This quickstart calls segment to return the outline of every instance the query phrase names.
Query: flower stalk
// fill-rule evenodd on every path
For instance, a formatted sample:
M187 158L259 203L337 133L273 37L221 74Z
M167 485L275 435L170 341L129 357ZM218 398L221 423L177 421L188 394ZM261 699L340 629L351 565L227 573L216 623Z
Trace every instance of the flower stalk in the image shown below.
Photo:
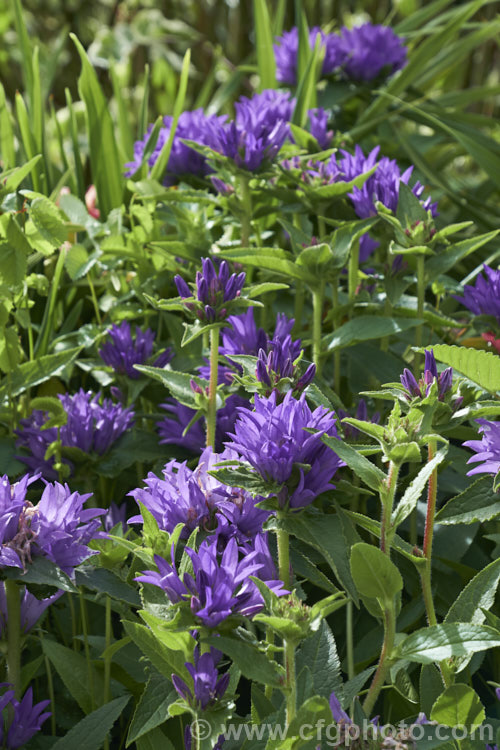
M206 446L215 449L215 438L216 426L218 371L219 347L219 327L214 327L210 332L210 373L208 403L206 424L207 422Z
M16 581L5 579L5 585L7 612L7 680L13 687L16 699L20 700L21 696L21 602L19 586Z
M323 298L324 298L324 282L313 290L313 361L316 365L316 371L319 376L321 372L321 348L322 326Z
M295 661L295 642L288 639L284 639L284 661L286 680L286 722L288 727L295 716L296 712L296 703L297 699L296 690ZM281 529L277 529L277 536L279 576L286 589L290 590L291 581L290 570L289 545L289 533ZM278 520L283 517L282 513L278 512Z
M384 684L386 677L391 665L391 660L390 658L394 645L396 625L396 617L394 601L388 601L384 603L384 639L380 659L377 669L365 700L363 706L364 711L367 716L371 715L373 709L378 696Z

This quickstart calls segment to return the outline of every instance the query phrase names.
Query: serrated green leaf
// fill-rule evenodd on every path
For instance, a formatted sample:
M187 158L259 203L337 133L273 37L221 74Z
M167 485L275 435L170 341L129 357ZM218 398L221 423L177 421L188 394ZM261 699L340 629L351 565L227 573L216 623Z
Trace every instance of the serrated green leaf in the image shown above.
M400 658L423 664L436 663L452 657L468 656L474 653L500 646L500 633L488 626L465 623L447 623L423 628L413 633L400 643L395 652L395 658Z
M396 566L382 550L375 546L360 542L352 547L350 560L352 577L360 595L371 598L376 598L384 602L390 602L403 589L403 580Z
M461 373L487 391L493 393L500 391L500 357L494 353L461 346L438 344L433 347L434 356L437 360L446 364Z
M93 696L98 704L102 703L104 694L104 683L102 675L90 664L89 666L83 653L77 652L59 643L43 638L42 647L44 652L59 675L66 688L85 714L90 714L92 710ZM89 683L89 669L92 674L92 687Z
M239 638L235 638L227 636L222 636L218 637L210 636L205 640L208 644L213 646L229 656L244 676L259 683L272 685L279 688L283 674L282 668L280 667L254 645Z
M128 733L126 747L164 722L168 717L168 706L177 699L178 695L170 682L157 672L153 672L148 681L135 710Z
M469 686L465 684L455 684L447 687L444 691L437 699L433 705L430 716L431 720L450 727L465 726L471 732L481 725L485 718L485 710L476 692Z
M403 522L411 513L416 506L429 478L436 467L443 461L446 456L448 450L447 446L440 449L433 458L429 462L425 464L407 488L403 496L392 513L391 523L395 528Z
M385 474L376 466L360 453L353 447L334 437L327 436L323 436L322 440L327 445L347 464L364 483L372 489L379 491L385 479Z
M365 341L382 338L386 336L394 335L410 329L422 324L424 321L417 318L402 318L386 317L370 315L365 315L354 318L341 326L333 333L323 337L323 343L329 351L340 349Z
M52 746L52 750L87 750L100 750L105 739L115 722L123 712L131 696L123 696L112 701L102 706L87 716L72 728L64 737L60 739Z
M486 521L496 517L500 514L500 498L493 488L492 479L487 476L478 479L464 491L447 502L445 506L439 510L436 516L436 522L444 525L467 524Z
M72 363L81 350L81 347L69 349L55 354L41 356L34 361L23 363L12 373L9 384L6 377L0 381L0 401L8 397L9 391L12 396L16 396L54 376L59 374L65 367Z
M157 380L167 387L175 398L183 404L192 408L196 409L195 395L192 390L190 384L192 379L202 388L206 388L206 382L200 378L186 373L169 370L164 370L160 368L149 366L139 365L134 368Z
M297 651L296 658L296 668L298 674L307 665L312 672L314 692L319 695L328 698L333 691L342 703L343 697L343 689L339 656L338 655L335 640L327 621L323 621L318 631L304 640Z

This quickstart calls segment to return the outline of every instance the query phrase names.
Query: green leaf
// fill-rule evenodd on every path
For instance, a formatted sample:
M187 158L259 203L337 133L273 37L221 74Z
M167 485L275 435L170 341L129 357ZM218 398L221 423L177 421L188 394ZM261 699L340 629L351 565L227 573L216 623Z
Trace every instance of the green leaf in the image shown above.
M86 750L100 750L105 739L115 722L122 714L125 707L130 699L130 696L123 696L112 701L102 706L87 716L72 728L64 737L60 739L52 746L51 750Z
M431 461L425 464L407 488L402 498L395 509L392 514L391 521L392 526L396 527L404 521L411 513L416 506L419 499L433 471L444 459L447 453L448 447L446 446L439 450Z
M482 235L478 235L447 247L438 254L426 261L425 266L425 276L429 281L434 280L440 275L445 273L456 266L462 260L476 250L494 238L500 230L498 230Z
M159 728L155 728L138 739L136 743L137 750L175 750L174 746L168 738Z
M272 685L276 687L280 686L283 675L283 669L280 667L254 645L239 638L235 638L227 636L221 636L219 637L211 636L206 638L206 642L225 653L230 658L245 677L260 683Z
M352 576L360 595L370 598L376 598L384 602L390 602L403 589L403 581L398 569L385 553L375 546L361 542L352 546L350 559Z
M100 593L104 593L115 599L126 603L136 607L140 606L141 602L139 595L136 589L118 576L113 572L104 568L94 567L90 565L85 565L77 569L75 575L75 581L78 586L85 586L89 589Z
M206 387L206 382L200 378L187 373L170 370L165 370L155 367L142 365L138 365L134 368L157 380L167 387L175 398L183 404L192 408L197 409L195 395L192 390L190 384L192 380L202 388Z
M254 248L239 248L241 249L224 250L219 253L219 257L246 265L271 271L277 274L290 278L301 280L305 282L315 284L316 278L303 267L301 268L296 265L290 253L279 248L264 248L260 249Z
M447 623L420 629L407 637L396 649L395 656L406 660L423 664L436 663L455 656L467 656L471 654L500 646L500 633L488 626L465 623Z
M419 689L421 704L421 710L429 717L433 706L437 697L442 693L443 687L443 680L439 670L434 664L422 665L420 676Z
M17 333L14 328L2 329L2 334L0 338L0 371L11 374L16 368L20 359L19 348L19 342ZM0 254L2 251L2 247L0 242Z
M367 486L374 490L379 491L386 478L384 473L353 447L334 437L327 436L323 436L322 440L327 445L344 461Z
M430 716L431 720L450 727L466 727L471 732L476 728L480 726L485 719L485 710L477 694L472 688L465 684L456 684L448 686L434 703Z
M488 476L479 478L464 491L450 500L436 515L436 522L444 525L467 524L486 521L496 517L500 514L500 496L493 490L492 478Z
M343 688L340 664L334 637L327 622L323 620L319 629L302 643L296 654L296 670L298 675L306 665L310 668L313 679L314 692L319 695L328 698L333 691L342 703L343 697Z
M63 350L55 354L45 355L30 362L23 363L11 374L10 383L6 377L0 381L0 401L8 397L9 393L14 397L37 385L61 373L66 367L72 363L81 350L81 347Z
M183 60L178 90L173 110L173 116L168 139L162 148L151 170L150 175L153 180L162 180L166 171L179 118L183 110L189 75L191 51L189 48L185 54Z
M190 678L184 664L185 660L181 652L168 649L152 632L149 628L144 625L126 620L123 623L125 631L132 639L137 646L148 658L154 667L166 678L170 681L172 673L176 673L186 681L189 682Z
M89 144L92 181L96 188L101 216L106 219L111 210L120 206L122 202L124 189L123 167L118 152L116 140L115 127L109 109L109 104L103 93L98 81L97 75L88 58L84 48L75 35L70 34L80 56L82 65L81 74L78 83L79 93L85 105L86 122Z
M165 454L164 448L159 444L156 436L150 432L135 429L129 431L119 439L105 455L95 463L98 473L108 477L114 477L118 476L127 468L135 463L150 463L164 456Z
M341 520L334 514L325 515L315 512L311 509L307 509L299 513L291 513L276 519L276 525L319 551L331 568L340 583L356 603L358 599L357 594L348 564L349 546L343 532Z
M30 584L34 587L41 587L50 589L46 593L47 596L54 594L53 588L75 593L77 590L71 580L57 565L47 558L39 556L34 558L32 562L27 567L25 571L19 568L4 568L3 573L5 577L17 580L22 583Z
M92 696L94 694L97 704L102 703L104 694L104 683L102 675L96 671L92 664L88 665L87 661L83 653L77 652L59 643L44 638L42 642L43 650L60 677L66 688L85 714L90 714L92 710ZM92 687L89 683L89 669L92 674Z
M263 722L265 718L274 714L276 710L273 704L269 700L258 686L254 683L252 683L251 690L252 718L252 724L259 724Z
M258 90L271 89L276 89L276 66L273 45L273 36L270 18L266 0L254 0L255 36L256 44L257 62L260 81Z
M379 539L381 535L381 527L380 522L356 512L343 510L342 512L348 515L355 523L368 531ZM397 535L394 535L392 542L393 549L401 554L419 567L425 564L425 558L414 556L413 551L414 547Z
M171 681L167 681L163 676L156 672L153 672L150 677L135 710L128 733L126 746L128 746L137 739L158 726L164 722L168 716L168 708L170 704L176 700L178 696L172 685Z
M500 390L500 358L497 354L471 348L438 344L433 347L434 356L437 360L446 364L461 373L487 391L494 393Z
M333 333L323 337L323 343L329 351L337 349L341 349L361 342L401 333L422 324L424 321L417 318L405 318L362 315L352 319L335 330Z
M55 204L47 198L43 197L37 197L31 203L29 215L35 227L43 239L51 245L54 249L59 247L68 237L68 228L61 212Z
M27 253L21 249L17 248L8 242L0 241L0 284L10 287L19 286L25 278L27 271Z

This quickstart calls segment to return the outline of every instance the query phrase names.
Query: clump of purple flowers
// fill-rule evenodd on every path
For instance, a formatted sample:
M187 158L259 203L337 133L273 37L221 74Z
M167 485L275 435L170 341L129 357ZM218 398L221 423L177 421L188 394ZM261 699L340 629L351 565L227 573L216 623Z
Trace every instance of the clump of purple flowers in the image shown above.
M371 81L384 72L390 75L404 67L406 63L407 50L401 38L388 26L366 23L350 30L345 27L341 28L340 41L340 46L342 57L342 72L345 77L359 81Z
M164 590L170 601L174 604L189 600L191 611L197 620L206 627L215 628L229 616L236 615L251 617L263 608L264 602L257 588L249 577L258 573L264 566L264 562L257 559L261 556L260 550L250 551L246 548L242 548L242 558L235 537L229 540L222 553L220 553L217 537L211 537L200 545L198 552L189 548L185 550L191 560L193 571L192 575L186 572L181 576L176 569L173 548L171 565L162 558L155 555L155 562L159 571L145 571L136 580L154 585ZM283 590L281 580L265 580L266 585L278 596L289 593Z
M99 351L99 355L106 365L110 366L118 374L126 375L132 379L139 379L140 373L134 369L134 364L146 364L152 355L155 333L149 328L144 331L137 326L135 330L135 338L133 338L129 322L124 320L120 325L113 324L108 333L111 340L106 342ZM172 348L168 348L159 354L152 364L157 367L163 367L170 362L173 356Z
M186 432L186 429L196 414L194 410L180 403L174 399L169 399L169 402L159 405L170 414L156 423L161 443L174 445L185 449L195 454L200 454L204 449L206 442L206 422L203 416L192 424ZM217 451L222 451L224 442L234 427L238 408L251 408L250 402L237 394L231 394L227 398L223 407L217 410L216 420L215 445Z
M485 276L480 274L477 278L474 286L468 284L464 288L463 297L457 296L455 298L476 315L488 315L495 316L498 323L500 326L500 270L496 270L485 264L483 267Z
M335 415L320 405L312 412L303 394L297 401L289 391L282 402L278 403L277 394L273 392L269 398L255 396L255 412L241 410L228 446L236 451L242 459L250 464L263 479L275 485L282 485L277 499L281 507L299 508L310 504L321 493L334 488L331 479L343 462L321 441L322 435L337 436ZM308 430L316 430L312 435Z
M0 567L9 567L24 568L32 562L33 557L41 556L46 557L68 574L72 574L74 568L94 553L87 546L90 541L99 535L100 522L97 518L104 514L104 510L96 508L84 509L84 504L91 494L81 495L76 492L71 492L68 486L59 483L47 484L36 506L27 499L27 487L39 478L26 475L18 482L12 485L6 475L0 479Z
M425 358L424 373L418 382L409 369L405 368L400 378L402 384L406 392L408 400L415 398L424 398L428 395L433 383L437 380L438 388L438 400L443 401L447 392L452 388L453 370L450 366L440 374L438 374L436 361L432 350L425 350ZM459 406L456 402L454 406Z
M58 474L54 467L55 460L54 455L46 456L47 452L51 445L60 440L62 446L77 448L87 454L95 453L99 455L106 453L114 442L134 424L134 412L131 407L125 408L119 404L115 404L109 399L100 400L101 394L89 392L80 389L75 395L63 394L58 396L67 415L67 423L60 427L45 427L49 417L47 413L36 409L29 418L20 421L20 429L15 431L18 437L17 446L28 450L30 455L20 455L19 459L23 461L32 472L41 472L46 479L58 479ZM74 465L63 457L63 462L72 470Z
M367 23L349 30L344 26L339 34L327 33L316 27L309 31L309 48L314 49L318 35L324 51L322 70L323 77L337 72L340 77L360 81L372 81L382 73L391 75L402 68L406 62L407 50L401 38L389 27ZM274 47L278 82L293 86L297 84L297 65L299 42L299 35L297 26L277 37Z
M234 120L226 123L218 122L213 124L212 133L215 144L214 150L233 160L236 167L253 172L268 164L274 160L290 133L289 123L295 103L288 93L267 90L250 98L242 97L235 105L236 115Z
M190 301L185 302L185 307L190 311L201 321L207 324L225 320L228 314L228 304L240 296L247 275L243 272L236 274L230 274L228 264L222 260L217 273L213 261L209 258L202 258L202 271L196 271L196 290L194 294L186 282L180 275L176 275L174 279L180 297Z
M230 676L229 671L220 676L216 667L222 657L221 652L211 646L209 651L200 655L200 649L198 645L194 648L193 663L184 663L193 681L193 690L177 675L172 675L172 681L178 694L192 707L204 711L222 698L228 686Z
M178 523L186 525L181 536L186 539L195 527L201 527L205 530L213 530L217 524L217 534L227 539L236 536L240 543L253 539L262 529L262 525L269 516L268 512L255 507L255 502L247 492L221 484L218 480L209 474L219 462L238 458L234 452L227 450L220 454L214 454L211 448L206 448L201 455L198 465L194 470L190 469L185 462L170 461L163 470L164 480L150 472L145 481L148 489L136 489L129 494L148 509L157 521L159 528L171 533ZM129 519L129 523L142 523L143 519L140 514Z
M49 699L33 705L33 692L31 686L20 701L15 698L14 691L10 689L6 690L0 698L0 745L7 750L16 750L23 747L41 728L43 723L52 715L44 711L50 704ZM11 721L7 718L11 714Z
M285 339L272 340L268 345L268 352L260 348L256 368L256 376L265 389L265 395L269 396L272 392L280 393L281 383L285 379L284 390L292 390L294 394L299 394L313 381L316 371L315 363L310 364L302 376L299 376L293 355L293 340L289 334Z
M477 453L469 459L467 463L478 463L479 465L471 469L468 473L469 476L474 474L487 473L495 475L500 471L500 422L489 421L485 419L477 419L476 421L479 425L479 432L483 434L481 440L470 440L462 444Z
M294 86L297 82L297 66L299 43L298 27L294 27L289 31L284 32L281 36L277 37L274 46L276 65L276 77L279 82ZM320 37L320 44L324 51L322 70L322 75L328 75L334 72L341 66L343 58L343 50L338 35L325 33L318 26L309 30L309 43L311 50L315 47L318 36Z
M213 134L213 127L217 124L221 124L226 120L226 116L208 115L201 108L194 111L187 111L182 113L179 118L165 175L164 183L168 185L172 184L182 176L189 175L204 176L212 171L205 157L183 142L183 139L195 141L200 144L215 148L216 144ZM145 148L154 126L150 125L143 139L134 144L134 160L126 165L127 169L126 176L130 177L140 169L144 156ZM165 116L163 122L164 127L160 129L157 142L152 153L147 162L150 168L155 164L163 147L168 140L173 120L172 116Z

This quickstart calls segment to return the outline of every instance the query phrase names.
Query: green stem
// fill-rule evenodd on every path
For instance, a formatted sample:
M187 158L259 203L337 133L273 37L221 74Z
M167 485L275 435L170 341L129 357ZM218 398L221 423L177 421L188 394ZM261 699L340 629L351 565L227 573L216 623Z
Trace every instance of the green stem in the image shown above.
M249 179L246 177L242 177L240 181L242 210L241 229L241 246L244 248L249 247L250 243L252 209L251 192L249 186Z
M351 599L348 599L346 607L346 639L347 661L347 672L349 681L355 677L354 657L353 636L353 603Z
M270 646L274 646L274 633L270 627L266 627L266 643ZM271 700L273 693L273 688L271 684L266 684L265 689L265 695L268 700Z
M296 715L296 700L295 655L295 643L287 639L284 639L284 660L286 676L286 707L287 727ZM290 590L291 577L290 576L289 533L281 529L277 529L277 536L279 577L283 582L286 589ZM283 515L278 511L278 520Z
M94 285L91 276L91 271L87 275L87 279L89 286L93 303L94 309L95 314L98 325L101 325L102 321L99 309L97 297L95 291Z
M21 608L20 591L17 582L6 578L5 583L5 587L7 610L7 678L9 683L13 686L16 699L21 700Z
M364 702L363 707L366 716L370 716L373 710L375 703L384 683L391 664L390 658L394 645L396 621L394 602L386 602L384 606L384 639L380 658L378 666Z
M337 394L340 395L341 380L341 350L338 348L334 350L334 389ZM339 325L338 312L339 303L338 292L338 279L337 277L332 285L332 300L333 310L332 312L333 328L334 332Z
M304 285L302 281L297 281L295 289L294 312L294 316L295 322L293 331L295 336L299 337L301 332L302 326L302 321L304 301Z
M87 671L88 685L91 698L91 702L92 710L94 710L96 706L95 701L95 697L93 675L93 670L88 639L88 625L86 603L82 592L80 590L80 605L84 645L85 656L87 665Z
M417 255L417 317L423 320L425 297L425 255ZM417 326L415 330L415 342L417 347L422 347L423 337L423 323ZM415 367L418 375L420 370L421 354L418 354L415 359Z
M348 266L348 292L349 302L353 303L355 300L358 283L359 267L359 242L355 242L351 249Z
M393 532L391 524L391 518L400 465L391 461L389 465L389 469L384 489L380 495L382 506L381 531L380 546L381 550L390 557L390 549L392 541Z
M209 393L207 417L207 423L206 446L215 449L216 414L217 410L217 405L216 401L217 397L218 370L219 348L219 328L217 327L210 330L210 370Z
M318 221L318 229L319 233L318 242L322 242L326 234L326 227L324 218L320 216L317 217Z
M321 348L322 326L323 299L324 293L324 282L318 287L313 290L313 360L316 365L317 374L320 375L321 371Z
M109 651L111 645L112 637L111 603L111 596L106 596L105 609L105 646L104 669L104 704L109 702L111 697L111 689L110 685L111 675L111 665L112 657ZM109 736L106 736L104 743L104 750L109 750Z

